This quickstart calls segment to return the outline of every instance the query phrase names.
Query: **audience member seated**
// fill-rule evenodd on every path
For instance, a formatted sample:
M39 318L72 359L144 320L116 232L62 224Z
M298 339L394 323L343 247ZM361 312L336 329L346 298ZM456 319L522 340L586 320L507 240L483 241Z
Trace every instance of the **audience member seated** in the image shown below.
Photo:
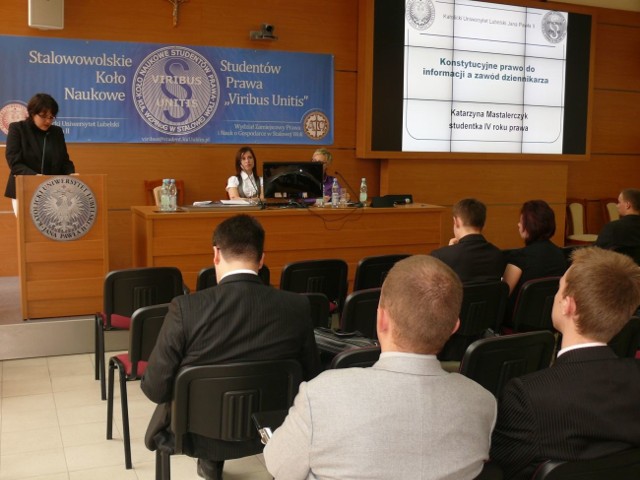
M554 326L562 335L561 349L553 367L510 380L499 401L498 421L492 438L491 459L502 466L506 479L530 479L537 465L547 460L573 461L596 458L640 446L640 362L635 359L617 357L607 344L625 325L640 302L640 267L624 255L594 247L574 251L571 266L560 281L560 288L554 300L552 315Z
M625 248L636 248L640 247L640 189L625 189L619 194L617 204L617 209L620 215L620 219L609 222L602 228L595 245L603 248L619 250L624 252Z
M266 286L258 276L258 271L262 264L265 232L257 220L247 215L237 215L219 223L213 235L214 261L218 286L175 298L171 303L140 387L148 398L159 404L150 422L145 439L148 448L153 450L173 441L169 428L172 390L177 372L181 367L193 365L207 365L237 361L281 359L296 359L300 361L305 379L312 379L320 370L318 353L313 332L309 303L306 297ZM198 459L198 474L208 479L221 479L224 459L239 458L255 452L255 443L214 441L192 434L185 441L185 453Z
M389 271L383 285L377 317L377 331L382 353L379 360L370 368L351 368L325 371L312 381L303 383L283 425L275 431L264 452L267 469L276 479L429 478L473 479L479 474L488 455L491 432L495 421L496 409L494 397L478 384L456 373L447 373L441 367L435 355L457 327L462 298L462 285L456 274L441 261L427 255L416 255L400 261Z
M258 175L257 160L251 147L246 146L240 148L236 154L235 165L236 175L229 177L227 183L226 190L230 199L249 198L263 198L263 179Z
M487 241L481 233L486 221L486 206L478 200L473 198L467 198L460 201L453 206L453 230L454 236L449 242L449 246L443 247L431 252L431 255L441 260L453 269L458 275L464 284L499 281L501 280L505 267L505 259L502 251Z
M505 321L505 325L509 325L517 297L521 287L528 280L551 276L562 276L567 268L567 262L562 249L551 242L551 238L554 234L556 229L554 212L544 200L532 200L524 203L521 209L518 225L519 234L526 244L524 248L510 250L507 254L506 263L503 279L509 286L510 294Z

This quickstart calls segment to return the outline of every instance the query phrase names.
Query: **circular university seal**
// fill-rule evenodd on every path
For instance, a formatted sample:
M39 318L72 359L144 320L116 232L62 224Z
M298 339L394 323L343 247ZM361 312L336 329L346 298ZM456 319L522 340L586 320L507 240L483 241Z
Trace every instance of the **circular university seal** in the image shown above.
M426 30L433 24L435 17L435 9L431 0L408 0L406 4L406 18L409 24L416 30Z
M313 140L319 140L325 137L329 131L329 127L330 125L328 117L323 113L319 111L313 111L304 116L303 122L303 130L307 136L309 138Z
M43 182L36 190L31 200L30 213L35 226L42 234L51 239L61 241L68 241L75 240L85 235L92 227L95 221L97 209L96 199L90 188L83 181L71 176L58 176Z
M549 11L542 17L541 26L542 32L545 38L551 43L557 44L563 41L567 32L567 19L561 12Z
M25 120L28 116L26 105L22 102L16 101L5 104L0 110L0 130L6 135L7 135L10 123Z
M182 136L190 134L205 126L213 116L219 104L219 82L217 74L210 62L198 52L182 46L168 46L157 50L148 55L138 67L133 77L132 88L135 107L144 121L154 129L165 134Z

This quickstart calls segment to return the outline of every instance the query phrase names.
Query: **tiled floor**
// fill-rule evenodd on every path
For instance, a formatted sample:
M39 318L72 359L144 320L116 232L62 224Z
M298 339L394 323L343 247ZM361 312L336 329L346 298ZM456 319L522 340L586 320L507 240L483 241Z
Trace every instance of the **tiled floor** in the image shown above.
M114 404L114 440L106 440L106 402L100 400L99 383L94 378L93 354L75 355L4 361L0 362L0 480L16 479L45 480L153 480L155 476L155 455L145 448L143 441L144 433L154 406L142 393L138 382L128 382L128 390L133 469L125 470L121 430L122 426L119 401ZM224 480L266 480L271 478L264 466L262 455L225 462ZM171 460L172 478L180 480L198 479L195 460L184 456L173 456Z

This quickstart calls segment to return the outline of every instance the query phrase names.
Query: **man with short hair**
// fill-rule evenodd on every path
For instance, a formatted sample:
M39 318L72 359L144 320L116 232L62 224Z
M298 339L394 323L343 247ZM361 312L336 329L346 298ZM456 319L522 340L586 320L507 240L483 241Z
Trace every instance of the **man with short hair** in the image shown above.
M630 189L623 189L618 197L617 208L620 215L619 219L610 222L603 227L599 235L595 245L600 247L614 250L629 254L633 257L636 257L634 249L640 249L640 189Z
M624 255L594 247L588 247L574 251L571 266L561 279L552 310L553 325L562 335L562 347L552 367L511 380L505 388L499 403L498 421L492 439L491 458L502 466L506 479L530 479L537 465L549 459L569 461L596 458L640 446L640 361L630 358L618 358L607 344L626 324L640 303L640 267Z
M454 237L449 241L449 245L432 251L431 255L441 260L452 268L459 276L463 284L488 282L501 280L506 265L504 256L501 250L486 240L482 233L486 219L486 206L478 200L473 198L467 198L461 200L453 206L453 227Z
M168 428L170 424L170 405L174 381L181 367L196 365L208 365L241 361L292 359L300 361L305 379L312 379L319 371L319 358L313 333L309 302L305 297L264 285L257 274L264 261L263 250L265 233L258 220L247 215L237 215L219 223L213 235L214 262L218 286L175 298L171 303L156 344L141 382L141 388L148 398L159 404L148 427L145 443L149 449L154 450L163 444L172 442L172 435ZM222 442L190 434L185 441L185 454L198 458L198 474L208 479L221 479L224 459L238 458L257 453L261 450L259 442Z
M276 479L353 479L473 479L479 474L488 455L490 435L497 415L494 396L478 384L459 374L444 372L435 356L457 327L462 298L462 286L456 274L441 261L425 255L416 255L400 261L390 270L383 284L377 317L377 331L382 353L379 360L370 368L350 368L325 371L315 379L303 384L283 425L275 431L264 452L266 467Z

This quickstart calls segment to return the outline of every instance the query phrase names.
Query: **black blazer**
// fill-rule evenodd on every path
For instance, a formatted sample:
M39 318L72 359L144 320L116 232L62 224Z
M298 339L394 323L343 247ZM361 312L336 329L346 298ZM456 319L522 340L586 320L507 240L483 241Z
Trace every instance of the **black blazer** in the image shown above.
M470 234L461 238L457 244L443 247L431 252L431 255L441 260L453 269L458 275L463 284L500 281L504 273L506 264L502 251L487 241L482 234Z
M15 181L15 175L34 175L38 174L53 175L67 175L75 172L74 164L69 158L63 132L60 127L53 125L45 132L37 128L30 119L12 123L9 126L6 143L6 157L10 170L5 192L5 197L16 198ZM46 142L43 156L43 148L45 138Z
M548 459L569 461L595 458L631 448L640 446L640 360L625 358L618 358L608 346L583 348L567 352L559 357L552 367L514 379L507 385L498 404L498 417L492 440L490 457L504 469L505 479L530 479L537 465Z
M319 354L316 347L308 299L296 293L283 291L264 285L257 275L240 273L226 277L216 286L188 295L176 297L171 303L156 344L141 382L141 387L146 396L159 405L148 427L145 443L151 450L171 438L165 428L169 426L170 404L174 381L178 371L182 366L205 365L243 361L281 359L295 359L301 362L305 381L312 378L320 372ZM253 453L253 444L217 442L192 435L185 443L185 453L191 456L213 460L242 457Z
M617 220L610 222L603 227L596 241L596 245L608 249L619 247L635 247L640 246L640 215L630 214L621 217Z

